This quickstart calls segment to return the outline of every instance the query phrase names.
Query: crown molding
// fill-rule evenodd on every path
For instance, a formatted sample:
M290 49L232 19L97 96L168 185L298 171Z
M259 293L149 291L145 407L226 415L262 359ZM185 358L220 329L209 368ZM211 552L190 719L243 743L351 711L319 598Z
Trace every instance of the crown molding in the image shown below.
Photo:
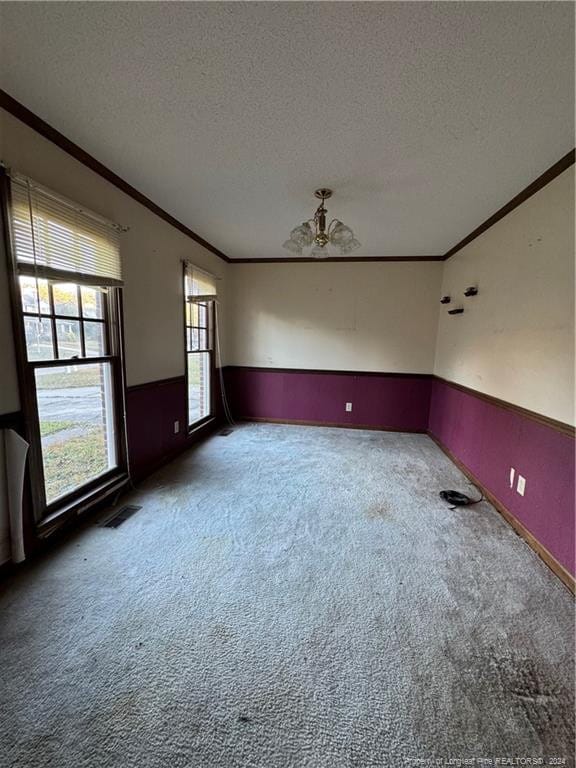
M53 143L68 154L142 205L169 224L226 262L230 262L229 257L163 209L64 135L7 93L0 89L0 107Z
M324 263L345 262L349 263L364 262L428 262L443 261L445 257L441 255L425 255L423 256L393 256L371 257L349 257L345 256L339 257L315 258L311 257L285 257L257 258L246 258L230 259L230 263L235 264L276 263Z
M444 261L450 258L547 185L576 162L576 149L572 149L509 201L443 255L375 257L329 257L325 259L319 259L304 257L231 259L230 263L307 263L340 262L408 262Z
M482 234L548 184L575 163L576 150L572 149L558 161L492 215L444 254L443 259L448 259Z
M57 130L6 92L0 89L0 107L5 110L66 152L110 183L203 247L229 264L278 263L317 263L398 262L430 262L447 260L507 215L575 163L576 149L571 150L507 203L498 210L443 255L363 257L329 257L325 259L284 257L272 258L242 258L234 259L229 257L166 211Z

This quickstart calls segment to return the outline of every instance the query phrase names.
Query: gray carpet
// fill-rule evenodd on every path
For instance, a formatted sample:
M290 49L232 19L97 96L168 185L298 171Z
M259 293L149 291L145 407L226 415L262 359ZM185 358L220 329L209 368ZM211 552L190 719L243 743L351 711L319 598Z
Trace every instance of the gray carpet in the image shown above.
M440 488L470 489L465 479L427 436L255 424L239 427L228 437L216 436L150 478L138 491L122 499L144 507L117 530L89 525L27 571L3 585L1 597L1 682L0 759L12 767L136 768L287 767L333 768L452 764L463 758L530 757L563 758L573 766L573 602L570 594L487 503L453 512L437 497Z

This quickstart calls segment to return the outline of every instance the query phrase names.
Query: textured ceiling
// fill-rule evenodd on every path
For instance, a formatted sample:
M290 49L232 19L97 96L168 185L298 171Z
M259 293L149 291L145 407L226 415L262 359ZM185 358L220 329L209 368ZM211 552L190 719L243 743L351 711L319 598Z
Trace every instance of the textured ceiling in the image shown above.
M0 86L231 258L270 258L290 255L280 247L292 226L311 216L316 204L311 192L321 184L335 189L328 211L352 226L363 244L358 256L399 256L443 253L572 148L574 143L573 4L559 2L317 3L123 3L4 3L0 3Z

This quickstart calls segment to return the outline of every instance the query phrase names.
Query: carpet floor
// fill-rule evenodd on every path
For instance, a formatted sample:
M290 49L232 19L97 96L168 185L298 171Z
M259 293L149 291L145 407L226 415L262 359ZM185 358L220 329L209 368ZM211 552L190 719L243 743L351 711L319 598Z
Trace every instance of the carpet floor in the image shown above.
M3 585L0 593L1 762L14 768L160 768L359 768L412 765L494 765L496 758L543 758L543 762L502 762L498 765L573 764L573 600L568 591L487 503L453 511L437 497L444 487L471 492L465 478L427 436L352 430L245 424L226 437L215 436L156 473L120 502L141 504L143 508L117 529L88 525Z

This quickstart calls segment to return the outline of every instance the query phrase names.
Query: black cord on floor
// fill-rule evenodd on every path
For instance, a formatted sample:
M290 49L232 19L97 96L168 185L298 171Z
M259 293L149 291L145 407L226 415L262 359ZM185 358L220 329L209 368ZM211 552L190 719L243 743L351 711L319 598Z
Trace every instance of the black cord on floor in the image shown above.
M476 490L481 494L479 499L474 500L465 494L454 490L442 490L439 495L443 500L452 505L449 509L453 510L459 507L476 505L484 500L484 495L477 488Z

